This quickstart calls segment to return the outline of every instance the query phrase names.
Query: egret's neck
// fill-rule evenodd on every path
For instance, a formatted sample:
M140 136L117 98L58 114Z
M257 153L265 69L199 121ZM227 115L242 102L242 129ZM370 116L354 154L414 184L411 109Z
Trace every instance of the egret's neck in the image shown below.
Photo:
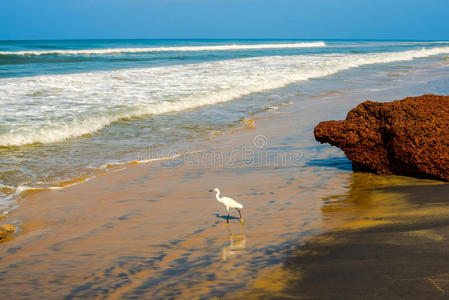
M219 189L217 192L216 190L216 199L220 202L221 202L220 193Z

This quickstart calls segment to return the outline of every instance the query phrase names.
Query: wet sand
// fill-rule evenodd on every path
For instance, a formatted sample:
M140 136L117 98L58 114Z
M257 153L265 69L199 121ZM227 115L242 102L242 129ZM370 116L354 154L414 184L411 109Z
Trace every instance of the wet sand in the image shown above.
M371 96L373 92L345 94L336 91L290 105L255 119L255 126L214 137L206 137L198 144L211 145L209 150L179 157L173 160L130 165L123 169L64 189L29 192L7 219L21 230L0 246L0 292L3 297L11 299L64 299L89 298L128 299L140 298L163 299L206 299L230 296L250 290L253 297L283 297L313 294L309 293L297 294L301 286L317 287L325 278L324 268L313 273L313 267L325 262L326 256L296 256L298 247L314 249L317 240L335 239L344 244L330 243L321 245L327 254L344 246L345 241L364 237L363 231L374 226L393 226L401 213L412 222L415 215L420 216L419 207L409 211L403 192L382 192L372 187L389 188L396 186L434 185L439 182L392 176L384 177L352 172L350 163L338 149L314 142L312 131L318 120L344 117L349 108ZM225 208L207 191L216 186L225 194L243 203L244 226L234 215L226 227ZM388 100L409 96L409 88L375 95L376 100ZM294 280L309 265L315 286L309 280L303 284ZM349 276L344 269L327 268L329 281L333 275ZM380 231L375 239L368 240L375 245L389 241ZM437 207L442 219L446 212Z
M281 267L272 272L277 275L265 275L256 280L252 288L239 297L254 299L447 299L449 291L449 184L432 185L388 186L373 182L374 189L361 194L357 193L352 195L352 207L324 209L323 214L333 214L337 211L348 213L348 220L333 230L312 238ZM259 282L271 282L271 288L267 289ZM354 210L358 211L358 217L349 217Z

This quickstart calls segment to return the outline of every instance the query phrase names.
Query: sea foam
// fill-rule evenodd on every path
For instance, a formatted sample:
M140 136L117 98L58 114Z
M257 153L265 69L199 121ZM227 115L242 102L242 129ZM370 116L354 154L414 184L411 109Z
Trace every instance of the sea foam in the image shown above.
M120 48L92 49L62 50L37 50L15 51L0 51L0 55L50 55L54 54L59 55L98 55L109 54L132 53L161 52L172 52L203 51L217 51L240 50L276 49L301 48L325 47L327 43L319 41L319 42L286 43L278 44L245 44L219 45L197 46L181 46L159 47Z
M438 47L429 49L363 54L327 54L259 57L208 62L193 64L83 73L76 74L48 75L19 78L0 79L0 104L7 109L0 111L0 146L21 146L26 144L59 142L71 138L93 133L121 119L176 112L228 101L250 94L283 87L294 82L327 76L345 70L365 65L410 60L449 52L449 47Z

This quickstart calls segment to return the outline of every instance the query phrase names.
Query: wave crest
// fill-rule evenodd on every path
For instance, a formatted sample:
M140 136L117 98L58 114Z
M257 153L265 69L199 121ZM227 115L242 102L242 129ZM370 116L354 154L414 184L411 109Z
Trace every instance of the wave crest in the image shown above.
M306 48L315 47L326 47L326 42L318 42L287 43L279 44L252 44L243 45L239 44L225 45L195 46L182 46L160 47L125 48L90 49L68 50L37 50L15 51L0 51L0 55L30 55L34 56L45 55L98 55L109 54L132 53L163 52L177 52L210 51L246 50L271 49Z

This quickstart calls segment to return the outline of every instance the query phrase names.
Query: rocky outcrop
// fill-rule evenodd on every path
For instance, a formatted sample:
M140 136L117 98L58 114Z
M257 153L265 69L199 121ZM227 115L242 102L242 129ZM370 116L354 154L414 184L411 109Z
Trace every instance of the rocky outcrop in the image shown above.
M362 103L350 111L344 121L327 121L319 123L315 128L314 133L316 140L322 143L328 143L342 149L346 155L353 163L354 169L368 171L380 174L395 174L426 178L434 178L449 181L449 96L424 95L419 97L411 97L388 103L382 103L367 101Z
M9 224L5 224L0 226L0 241L1 241L5 239L15 231L15 227L13 225Z

